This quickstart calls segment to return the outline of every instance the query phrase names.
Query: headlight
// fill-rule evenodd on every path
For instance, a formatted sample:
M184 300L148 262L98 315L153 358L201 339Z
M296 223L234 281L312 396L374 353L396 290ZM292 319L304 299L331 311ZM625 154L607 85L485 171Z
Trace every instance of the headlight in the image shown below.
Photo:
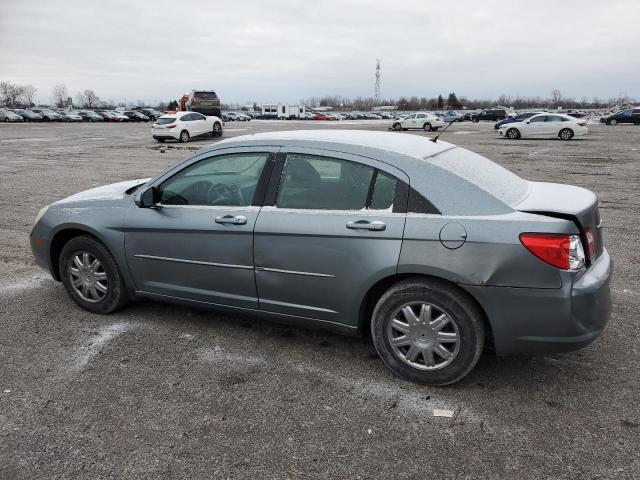
M35 219L34 225L37 224L42 217L47 211L49 207L49 205L46 206L40 209Z

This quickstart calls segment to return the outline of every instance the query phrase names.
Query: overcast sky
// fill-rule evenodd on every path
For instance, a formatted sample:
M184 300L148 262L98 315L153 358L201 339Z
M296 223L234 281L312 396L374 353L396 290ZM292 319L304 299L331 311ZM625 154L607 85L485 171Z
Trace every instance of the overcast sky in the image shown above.
M430 97L451 92L472 98L491 98L501 94L548 97L555 87L565 95L608 98L622 93L640 99L640 0L521 1L463 0L452 1L404 0L400 2L351 0L208 0L204 1L124 0L0 0L0 80L33 84L38 90L37 100L48 103L53 85L63 82L71 95L90 87L104 100L170 100L193 88L215 89L223 102L270 101L295 102L304 97L337 94L350 97L373 96L376 57L382 58L381 92L384 98L413 95Z

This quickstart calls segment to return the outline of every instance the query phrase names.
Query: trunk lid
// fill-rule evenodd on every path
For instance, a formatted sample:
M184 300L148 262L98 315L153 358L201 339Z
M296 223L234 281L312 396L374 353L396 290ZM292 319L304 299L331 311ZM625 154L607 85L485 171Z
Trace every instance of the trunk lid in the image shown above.
M540 182L530 182L529 194L513 207L518 211L566 219L574 222L579 230L587 259L590 264L603 252L602 228L598 205L598 200L596 194L584 188L563 184Z

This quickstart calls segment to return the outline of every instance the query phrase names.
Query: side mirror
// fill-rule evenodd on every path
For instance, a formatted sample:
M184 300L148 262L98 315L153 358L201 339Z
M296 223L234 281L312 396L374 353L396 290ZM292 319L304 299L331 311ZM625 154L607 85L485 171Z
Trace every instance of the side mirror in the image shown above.
M528 119L523 123L528 124L531 122L529 119Z
M155 187L150 187L143 190L135 196L134 203L140 208L149 208L154 206L156 202L156 193L157 191Z

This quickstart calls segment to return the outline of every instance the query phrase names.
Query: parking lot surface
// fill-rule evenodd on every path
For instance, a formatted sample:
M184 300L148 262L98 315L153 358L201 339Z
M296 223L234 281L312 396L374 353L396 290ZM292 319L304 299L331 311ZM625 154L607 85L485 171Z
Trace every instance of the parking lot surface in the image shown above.
M589 136L568 142L553 140L508 141L498 138L491 123L452 125L442 138L482 154L530 180L570 183L591 189L599 195L607 247L615 263L612 318L603 335L583 351L540 357L499 357L485 352L474 372L457 384L444 388L424 387L395 378L378 358L370 341L275 324L264 320L152 303L136 303L110 316L94 315L79 309L56 282L33 265L28 238L35 215L42 206L84 189L128 179L149 177L214 140L210 137L185 144L154 142L145 124L0 124L0 479L74 478L428 478L640 478L640 287L638 243L640 236L640 127L591 125ZM302 121L254 121L227 124L223 138L252 132L305 128L349 128L387 130L389 121L306 122ZM454 418L433 417L433 409L455 410Z

